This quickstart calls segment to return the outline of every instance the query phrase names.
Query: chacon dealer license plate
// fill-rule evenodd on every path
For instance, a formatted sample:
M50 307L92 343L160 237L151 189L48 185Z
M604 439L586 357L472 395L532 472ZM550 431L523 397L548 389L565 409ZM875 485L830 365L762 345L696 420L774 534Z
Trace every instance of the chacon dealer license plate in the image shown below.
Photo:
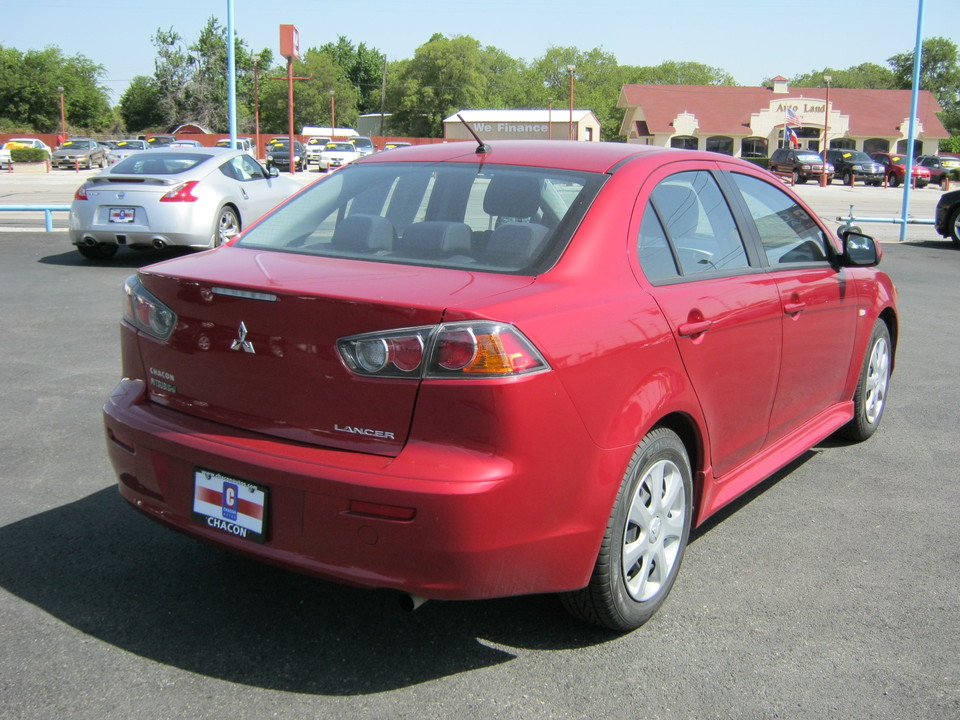
M109 221L112 223L130 223L134 221L135 215L135 210L132 208L110 208L109 215Z
M242 538L263 543L265 538L267 503L267 489L261 486L216 472L198 468L194 475L194 489L192 513L193 519L218 530Z

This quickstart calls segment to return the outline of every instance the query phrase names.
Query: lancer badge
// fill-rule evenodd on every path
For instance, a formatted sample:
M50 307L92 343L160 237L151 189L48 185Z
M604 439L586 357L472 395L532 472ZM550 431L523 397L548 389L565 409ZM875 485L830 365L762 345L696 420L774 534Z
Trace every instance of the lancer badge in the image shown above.
M231 350L242 350L249 353L256 353L252 342L246 339L248 332L244 322L241 321L238 330L238 337L232 343L230 347Z

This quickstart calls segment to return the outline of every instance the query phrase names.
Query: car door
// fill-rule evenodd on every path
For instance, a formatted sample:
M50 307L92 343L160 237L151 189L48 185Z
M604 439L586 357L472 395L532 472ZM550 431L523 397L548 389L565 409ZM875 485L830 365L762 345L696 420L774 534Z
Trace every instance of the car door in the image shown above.
M780 364L782 323L777 283L759 267L759 258L746 248L731 211L714 175L704 169L670 173L665 170L651 178L655 185L645 205L638 240L639 265L652 286L650 290L670 326L705 419L714 476L722 476L758 452L767 434L769 411L775 399Z
M245 154L240 154L230 159L222 168L223 174L232 180L236 180L236 190L243 199L241 211L244 226L248 225L279 203L286 195L265 173L261 165Z
M811 215L780 187L759 177L733 172L728 176L740 192L744 209L753 222L750 230L760 242L770 277L776 282L782 314L783 349L778 387L770 415L768 445L844 399L842 395L851 362L858 307L855 285L846 270L832 263L832 252L824 231Z

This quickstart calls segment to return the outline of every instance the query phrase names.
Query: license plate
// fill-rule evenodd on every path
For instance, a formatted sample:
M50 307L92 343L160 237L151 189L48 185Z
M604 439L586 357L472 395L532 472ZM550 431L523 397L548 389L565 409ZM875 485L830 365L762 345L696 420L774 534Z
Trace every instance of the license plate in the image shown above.
M197 468L195 472L192 514L193 519L207 526L237 537L261 543L265 541L265 527L267 507L267 489L261 486L213 471Z
M112 223L130 223L134 221L135 211L133 208L111 208L109 212L109 221Z

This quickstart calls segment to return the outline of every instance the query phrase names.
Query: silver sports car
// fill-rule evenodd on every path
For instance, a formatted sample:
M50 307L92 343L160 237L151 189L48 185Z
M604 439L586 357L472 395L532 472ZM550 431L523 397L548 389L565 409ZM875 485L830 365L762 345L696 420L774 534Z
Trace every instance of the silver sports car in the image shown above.
M69 224L71 241L82 255L90 259L110 258L120 245L161 248L169 246L212 248L232 239L244 228L301 187L294 179L279 176L276 169L267 170L245 152L218 148L158 149L135 153L103 172L89 178L77 191L71 206Z

